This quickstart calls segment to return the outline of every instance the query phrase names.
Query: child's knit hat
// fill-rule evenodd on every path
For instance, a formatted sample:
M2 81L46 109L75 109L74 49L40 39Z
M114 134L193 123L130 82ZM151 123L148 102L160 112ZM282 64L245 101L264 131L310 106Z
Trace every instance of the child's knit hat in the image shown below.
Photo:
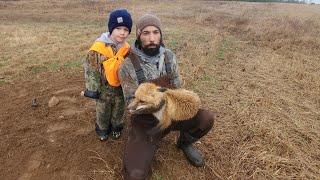
M128 28L130 34L132 26L132 21L130 13L125 9L116 9L112 11L109 16L108 27L110 34L111 34L114 29L120 26L124 26Z

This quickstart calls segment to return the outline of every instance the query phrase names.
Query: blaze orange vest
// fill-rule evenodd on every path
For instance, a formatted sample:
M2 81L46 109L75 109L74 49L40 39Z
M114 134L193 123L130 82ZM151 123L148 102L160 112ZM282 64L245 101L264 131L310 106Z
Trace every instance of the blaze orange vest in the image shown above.
M105 74L107 80L110 85L116 87L120 86L120 82L117 74L120 66L123 62L124 58L128 53L130 49L130 45L126 42L125 43L118 51L115 55L111 47L112 46L106 46L105 43L97 41L91 46L90 50L92 50L102 54L103 55L107 58L103 63L102 62Z

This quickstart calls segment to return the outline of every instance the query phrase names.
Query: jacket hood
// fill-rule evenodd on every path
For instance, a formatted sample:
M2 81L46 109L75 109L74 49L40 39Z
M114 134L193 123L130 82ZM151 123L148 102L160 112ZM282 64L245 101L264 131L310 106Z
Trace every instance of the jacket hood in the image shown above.
M107 45L114 46L117 50L121 48L124 43L117 43L110 39L110 33L108 32L104 32L106 33L102 33L100 37L96 39L96 41L103 42L107 44Z

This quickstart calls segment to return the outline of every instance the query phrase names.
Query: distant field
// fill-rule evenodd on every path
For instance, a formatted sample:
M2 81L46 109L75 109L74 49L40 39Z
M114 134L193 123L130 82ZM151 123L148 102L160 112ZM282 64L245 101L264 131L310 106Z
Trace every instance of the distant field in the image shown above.
M129 122L127 124L124 136L118 141L99 142L93 132L94 120L94 102L79 96L80 91L84 88L82 61L90 45L102 32L106 31L106 17L111 10L117 7L125 7L132 13L135 22L145 12L155 12L160 18L164 26L164 39L166 46L175 52L179 60L180 70L185 88L193 90L199 94L205 107L219 113L213 130L196 145L203 152L207 165L203 168L195 168L188 164L181 151L174 148L178 133L172 133L162 142L153 164L153 179L320 179L320 14L320 5L235 2L178 0L174 1L119 1L75 0L44 1L36 0L0 0L0 112L0 179L121 179L123 149L127 137ZM58 97L61 102L55 107L49 108L47 103L52 96ZM29 104L34 97L41 103L38 108L32 109ZM135 27L128 41L132 43L135 37Z

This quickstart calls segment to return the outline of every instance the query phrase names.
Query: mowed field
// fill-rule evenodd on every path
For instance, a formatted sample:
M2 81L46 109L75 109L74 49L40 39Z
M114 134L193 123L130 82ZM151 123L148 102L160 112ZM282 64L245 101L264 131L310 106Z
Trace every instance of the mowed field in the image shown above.
M177 1L109 1L87 0L5 0L0 3L0 179L10 180L59 179L122 179L122 157L130 123L127 119L124 134L120 140L99 141L94 131L95 109L94 101L81 97L80 93L84 88L84 73L82 67L82 61L92 42L106 30L106 21L108 13L116 7L125 7L130 11L135 22L145 12L153 12L159 16L164 26L164 39L166 46L174 51L178 57L184 88L193 90L199 94L205 107L219 113L213 130L195 145L203 152L207 165L202 168L191 167L182 154L175 146L178 132L172 133L163 140L152 164L153 179L320 179L320 5L204 1L181 0ZM54 96L60 102L49 108L48 102ZM33 99L37 100L39 107L30 107ZM133 42L135 37L135 27L128 41Z

